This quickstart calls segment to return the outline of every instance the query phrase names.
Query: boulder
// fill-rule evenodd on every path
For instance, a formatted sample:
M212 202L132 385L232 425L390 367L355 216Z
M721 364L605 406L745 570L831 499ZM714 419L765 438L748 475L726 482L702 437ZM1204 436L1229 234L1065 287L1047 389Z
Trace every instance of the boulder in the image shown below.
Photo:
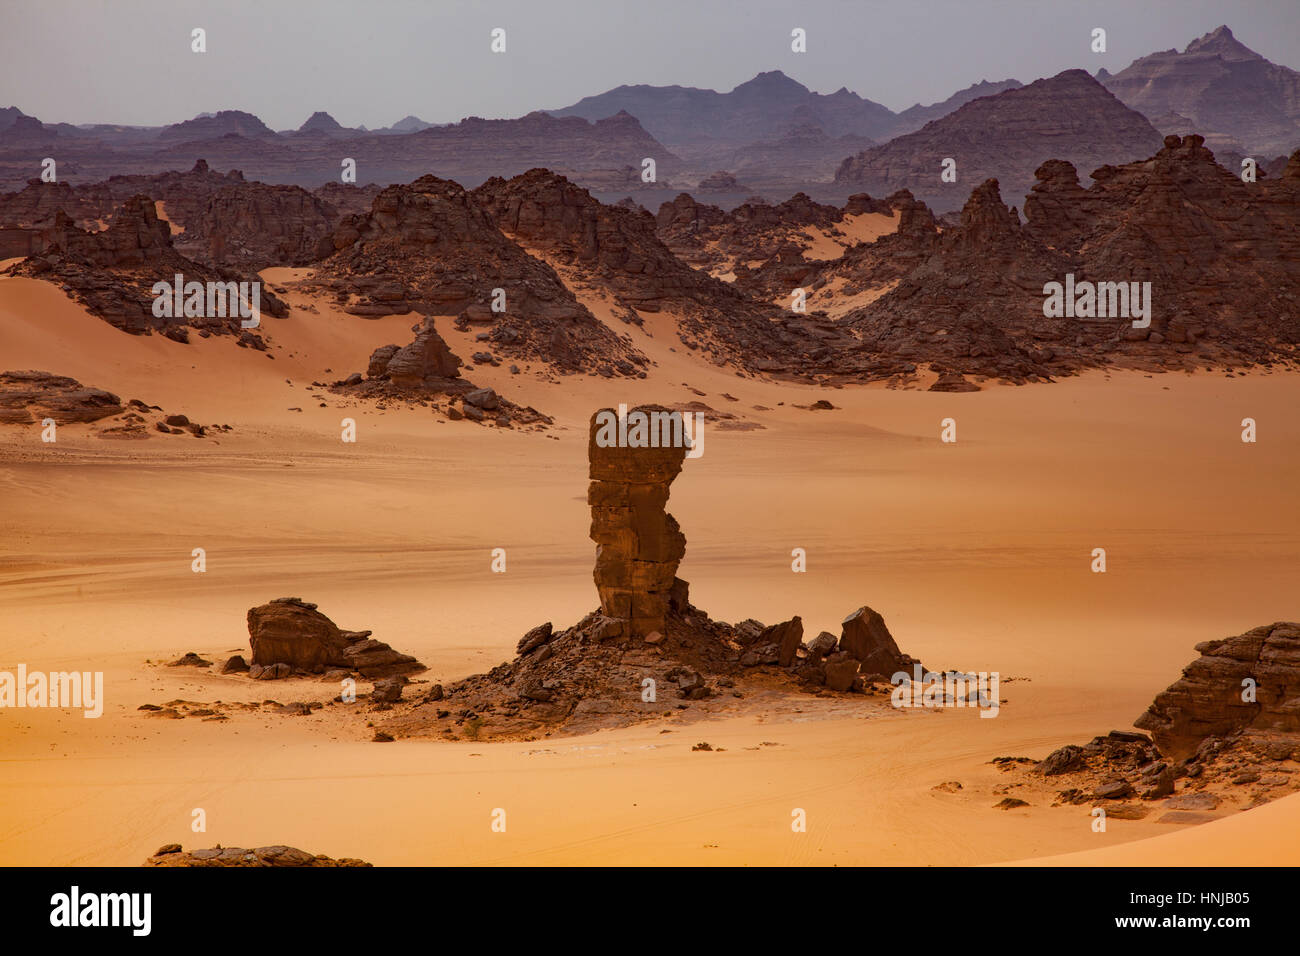
M881 615L867 606L862 606L843 621L839 649L860 661L862 673L868 675L881 675L887 679L896 672L909 670L914 660L901 652L889 631Z
M851 690L858 676L860 668L860 662L851 656L842 652L834 654L827 658L824 665L826 685L829 689L842 692Z
M759 644L776 644L778 648L778 665L784 667L789 667L794 661L798 650L801 645L803 632L802 622L800 616L795 616L791 620L765 628L759 639Z
M551 622L546 622L545 624L532 628L520 640L517 645L516 652L519 657L526 654L545 644L552 639L553 631L553 626Z
M822 658L834 651L838 639L830 632L822 631L814 639L807 643L806 649L810 658Z
M423 670L423 665L411 657L401 654L382 642L370 639L370 631L353 632L341 630L312 604L293 598L281 598L266 604L250 609L247 616L253 665L266 666L280 664L303 671L318 673L330 667L346 668L370 679Z

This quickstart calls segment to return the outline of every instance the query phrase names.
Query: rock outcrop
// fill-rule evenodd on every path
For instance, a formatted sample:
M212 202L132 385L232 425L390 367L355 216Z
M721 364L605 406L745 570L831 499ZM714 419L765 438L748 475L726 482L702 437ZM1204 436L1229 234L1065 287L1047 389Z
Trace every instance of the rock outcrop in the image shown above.
M369 678L380 678L420 671L426 668L412 657L397 652L386 644L370 638L371 631L343 631L313 605L290 596L248 610L247 619L251 650L250 677L258 678L264 668L274 668L283 664L287 669L310 673L320 673L329 668L343 668Z
M933 218L917 230L918 216L897 234L849 250L841 260L818 268L804 283L842 281L845 289L881 289L880 297L842 317L870 357L863 366L869 376L929 363L936 372L992 377L1011 382L1039 381L1092 366L1114 365L1151 371L1295 363L1300 356L1300 322L1291 303L1300 290L1300 152L1291 158L1281 176L1247 184L1217 164L1199 136L1171 137L1151 159L1095 169L1091 188L1081 188L1074 165L1058 159L1041 164L1025 207L1027 223L1003 202L999 183L990 179L973 190L957 223L936 234ZM1149 327L1134 328L1138 308L1087 318L1044 315L1046 283L1065 283L1067 275L1091 284L1150 284Z
M600 439L608 430L599 423L617 417L613 409L604 409L592 415L588 447L590 482L587 496L592 515L590 535L597 545L594 577L604 616L619 621L629 636L639 638L665 630L669 604L677 580L676 569L685 552L685 538L674 518L666 510L670 486L681 470L687 449L683 444L676 447L603 447ZM628 412L631 421L635 415L677 417L677 434L682 436L681 415L659 406L641 406Z
M905 672L911 675L913 666L920 662L901 652L881 615L869 607L863 606L847 617L842 623L842 632L838 646L839 650L860 663L860 671L863 675L872 676L888 681L895 673Z
M458 316L465 329L472 323L483 325L486 341L503 354L520 359L538 359L563 372L610 370L610 374L635 375L634 358L645 359L582 306L551 268L504 235L474 196L453 182L426 175L408 185L387 187L375 199L371 212L347 218L333 235L334 253L320 264L311 287L334 293L345 311L362 317L408 313ZM504 311L493 309L493 302L504 303Z
M428 385L431 380L455 379L460 376L461 360L452 353L430 319L420 326L414 341L406 346L383 346L372 353L367 373L372 379L385 375L397 386L416 388Z
M1162 751L1180 758L1194 752L1207 737L1224 737L1244 729L1264 734L1293 735L1295 746L1300 747L1300 623L1284 622L1254 628L1238 636L1198 643L1195 647L1201 656L1186 667L1181 678L1157 696L1147 711L1139 717L1134 726L1149 730Z
M203 265L180 254L174 247L168 223L158 218L152 198L137 194L116 210L104 230L84 231L61 209L57 210L53 221L32 238L29 257L10 268L9 273L56 282L89 311L122 330L140 335L156 329L180 341L188 341L187 328L195 328L202 334L238 334L242 344L260 348L266 347L258 335L241 328L239 315L155 316L153 286L160 281L170 285L179 273L187 283L261 282L256 276ZM287 316L288 308L268 289L261 286L259 295L261 316Z
M728 284L686 265L671 252L656 233L657 220L645 211L600 203L584 189L549 170L537 169L510 180L490 179L473 192L505 230L531 251L553 262L578 284L600 289L626 312L625 321L640 322L639 312L671 311L678 319L678 341L718 364L730 364L754 371L799 368L808 351L808 340L782 328L789 315L773 305L756 302Z
M29 423L51 418L58 424L92 422L124 413L123 403L117 395L102 389L87 387L72 378L34 370L0 371L0 423Z
M219 846L185 852L179 843L161 846L143 865L149 867L306 867L310 868L339 867L371 867L370 863L354 858L341 858L336 860L327 856L315 855L294 847L279 845L258 847L251 849Z

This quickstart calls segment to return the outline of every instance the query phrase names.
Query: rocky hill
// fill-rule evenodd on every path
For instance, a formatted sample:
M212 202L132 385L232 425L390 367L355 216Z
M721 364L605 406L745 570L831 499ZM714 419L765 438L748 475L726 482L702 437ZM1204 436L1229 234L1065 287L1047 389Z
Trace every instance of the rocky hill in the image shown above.
M1073 166L1059 159L1042 164L1026 207L1027 224L1003 203L996 180L979 185L962 210L960 225L930 239L924 255L877 301L844 317L882 364L927 361L941 369L1024 381L1095 365L1115 364L1154 370L1292 363L1300 356L1300 322L1293 305L1300 286L1300 152L1293 155L1282 177L1248 185L1218 165L1199 137L1170 137L1151 159L1096 170L1092 187L1082 189ZM1134 328L1131 316L1076 318L1044 316L1046 283L1065 281L1084 283L1150 283L1150 326ZM868 250L846 252L845 260L878 267L887 259Z
M258 333L242 328L232 302L229 315L154 315L154 285L160 281L172 284L175 275L182 274L184 282L215 283L258 282L256 275L203 265L186 257L174 248L168 224L156 216L154 200L142 194L131 198L115 212L104 230L83 231L60 209L50 224L33 232L29 256L8 269L8 273L54 282L91 312L123 331L141 335L156 330L180 342L188 341L190 328L202 335L237 334L241 345L262 349L266 348ZM269 289L259 288L260 312L272 316L287 316L287 308Z
M1127 107L1083 70L1070 70L1022 87L974 100L918 130L845 160L836 173L835 182L864 189L871 194L886 195L904 187L941 212L959 206L974 184L996 177L1014 206L1034 182L1033 172L1046 158L1064 159L1085 170L1149 154L1159 147L1160 136L1144 116ZM956 183L943 183L940 177L944 158L956 160Z
M720 364L733 364L748 370L800 369L817 340L785 327L802 320L773 306L751 300L726 283L690 267L675 256L656 233L656 219L647 212L599 203L586 190L547 170L536 169L508 181L494 178L474 191L474 195L508 234L571 274L575 281L609 294L628 320L641 321L637 313L670 311L677 317L680 341Z
M409 185L391 186L379 193L370 212L346 218L332 236L333 254L321 262L309 287L332 293L347 312L362 316L416 313L455 316L462 325L479 324L490 347L509 357L543 360L562 373L605 369L610 374L636 375L642 356L584 308L550 267L528 253L498 229L490 214L458 183L425 175ZM494 312L492 306L498 288L504 297L504 312Z
M598 95L586 97L571 106L552 111L556 116L578 116L593 120L623 111L637 117L649 133L672 148L726 145L732 147L758 141L779 139L789 128L804 123L813 123L833 138L849 134L876 139L887 130L895 118L891 110L842 88L830 95L817 94L778 70L762 73L724 94L715 90L676 86L622 86Z

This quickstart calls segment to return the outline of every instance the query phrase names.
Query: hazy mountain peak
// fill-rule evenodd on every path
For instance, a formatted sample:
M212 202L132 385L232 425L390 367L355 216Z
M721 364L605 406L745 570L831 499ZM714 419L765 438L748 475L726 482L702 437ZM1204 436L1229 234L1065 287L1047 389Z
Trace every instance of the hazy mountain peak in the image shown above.
M1184 54L1205 53L1217 55L1227 60L1239 60L1262 59L1260 55L1237 40L1230 29L1224 24L1213 31L1189 43Z
M323 111L316 111L299 127L299 132L338 132L344 129L331 115Z
M806 95L810 92L807 87L789 77L780 70L774 70L759 73L752 79L735 87L732 91L733 94L744 93L756 93L769 96L773 95L788 94Z

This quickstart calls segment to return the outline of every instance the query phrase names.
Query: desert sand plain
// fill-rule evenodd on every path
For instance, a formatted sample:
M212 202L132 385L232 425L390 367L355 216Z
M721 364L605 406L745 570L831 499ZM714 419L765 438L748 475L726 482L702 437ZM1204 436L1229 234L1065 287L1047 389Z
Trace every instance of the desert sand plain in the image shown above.
M365 406L306 386L362 370L373 347L408 340L415 316L361 320L289 292L290 318L263 320L273 359L219 336L182 345L159 336L131 337L82 311L50 283L0 278L0 368L47 370L234 430L209 439L153 434L146 440L103 440L88 426L61 426L56 444L42 444L37 427L0 429L0 668L104 670L107 703L98 721L74 711L0 711L0 864L138 865L160 845L287 845L384 864L1089 864L1300 863L1300 794L1193 828L1119 819L1095 834L1086 806L1051 807L1051 788L1025 794L1029 808L992 810L1010 778L989 761L1000 754L1034 757L1131 723L1194 655L1193 644L1296 616L1300 540L1298 382L1286 374L1092 372L1053 383L951 394L879 387L824 389L738 377L680 348L664 314L629 332L657 364L644 382L473 369L466 377L556 417L545 435L449 421L425 408ZM593 735L502 743L414 739L376 746L363 716L334 707L307 717L161 721L136 709L170 700L323 700L336 691L317 681L256 682L158 665L193 650L211 660L247 650L246 609L286 594L313 601L343 628L363 629L429 665L428 680L452 680L508 660L521 633L546 619L565 627L596 606L586 500L586 417L602 404L701 401L762 428L708 431L703 457L687 461L668 503L689 541L680 570L695 603L719 620L803 618L807 634L830 629L863 603L881 611L903 650L934 666L1001 672L1003 705L996 720L969 710L896 712L860 697L751 694L715 721L679 714ZM438 328L460 356L474 348L447 320ZM940 419L956 418L958 442L940 443ZM1259 422L1258 444L1239 440L1244 416ZM341 417L357 419L357 443L340 442ZM1094 547L1107 548L1108 573L1089 571ZM490 551L507 550L508 572L490 573ZM807 810L808 833L791 833L792 809ZM191 572L191 549L206 548L207 572ZM794 547L807 549L807 573L791 572ZM205 809L207 833L190 832L192 809ZM508 812L506 833L489 828L494 807ZM271 285L293 283L294 270L268 270ZM825 397L835 410L806 410Z

